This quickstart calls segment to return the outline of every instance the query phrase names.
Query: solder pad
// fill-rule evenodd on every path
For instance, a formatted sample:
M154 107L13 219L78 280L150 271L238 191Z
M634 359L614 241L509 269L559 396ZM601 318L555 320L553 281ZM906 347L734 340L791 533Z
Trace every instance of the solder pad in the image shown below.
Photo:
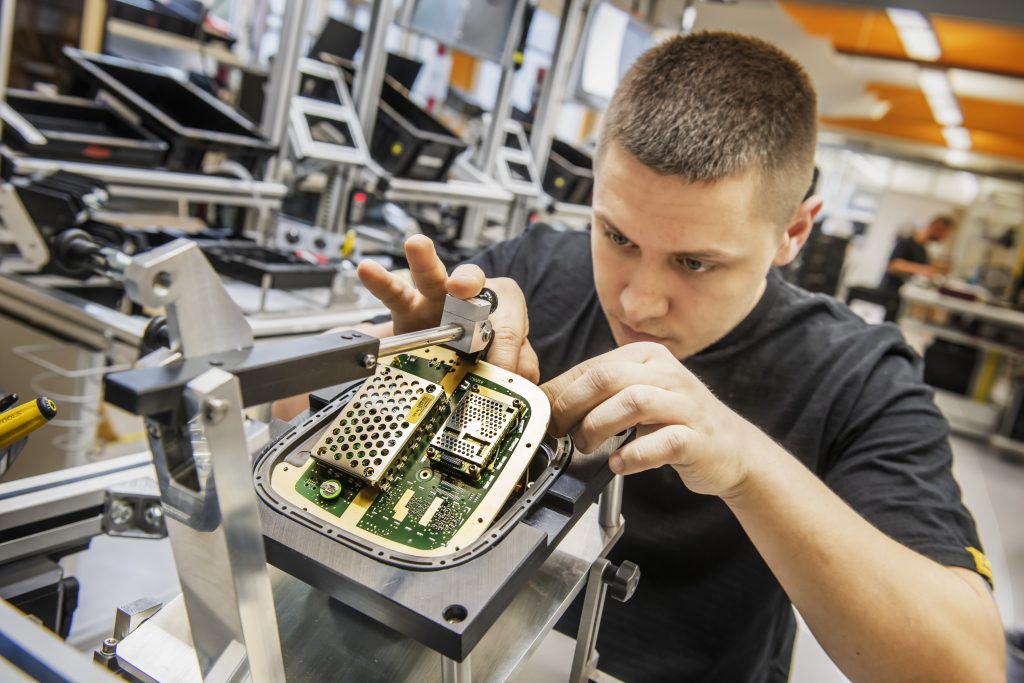
M296 468L294 458L276 463L271 474L271 487L282 499L325 522L386 549L420 557L442 557L470 545L488 529L520 482L546 431L551 412L547 399L540 389L523 378L486 363L466 364L455 353L436 346L413 353L381 359L377 374L361 387L317 438L305 464ZM348 439L358 426L366 427L376 423L373 444L393 442L386 463L379 447L377 455L369 458L369 450L361 451L356 467L344 464L357 459L333 456L342 452L336 437ZM455 453L459 467L437 461L437 444L446 426L459 425L458 435L481 448ZM374 423L368 410L388 408L388 400L395 400L390 414L406 420ZM321 495L321 483L336 480L342 491L328 498ZM397 397L391 394L398 389L412 389L415 380L417 391ZM384 423L398 429L380 431ZM470 477L465 473L470 466L476 468Z

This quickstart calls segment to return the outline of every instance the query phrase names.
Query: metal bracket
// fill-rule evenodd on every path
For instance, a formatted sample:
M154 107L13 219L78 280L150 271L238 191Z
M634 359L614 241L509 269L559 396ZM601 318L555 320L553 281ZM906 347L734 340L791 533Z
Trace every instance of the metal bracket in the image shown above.
M255 681L284 681L284 670L276 616L259 521L256 493L251 486L251 476L238 378L222 370L212 368L187 384L184 394L187 414L194 417L205 444L192 441L200 487L198 491L184 490L160 471L167 522L200 668L205 677L215 673L231 659L231 667L249 673ZM158 441L151 438L157 468L166 467Z
M228 295L220 279L196 243L185 239L178 239L166 245L133 257L125 266L122 276L128 296L142 305L154 308L166 307L169 332L173 348L187 357L214 354L253 346L253 333L241 310Z

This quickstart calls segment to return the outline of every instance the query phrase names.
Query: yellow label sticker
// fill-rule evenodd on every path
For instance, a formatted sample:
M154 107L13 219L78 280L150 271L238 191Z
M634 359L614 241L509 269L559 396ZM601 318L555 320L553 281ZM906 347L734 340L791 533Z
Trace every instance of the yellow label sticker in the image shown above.
M412 423L417 423L430 406L432 403L434 396L425 392L413 406L405 417L405 421Z
M972 547L965 548L973 557L975 564L976 571L984 577L992 584L994 581L991 564L983 552L976 548Z
M398 142L394 142L391 146L390 150L392 155L396 156L401 154L404 149L403 145Z

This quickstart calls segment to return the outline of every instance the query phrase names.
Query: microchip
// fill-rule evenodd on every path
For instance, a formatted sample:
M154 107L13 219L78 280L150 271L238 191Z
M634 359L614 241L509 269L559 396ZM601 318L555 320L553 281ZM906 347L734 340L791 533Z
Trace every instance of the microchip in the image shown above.
M321 435L312 452L313 458L360 478L370 484L381 484L389 469L397 463L402 452L444 393L439 385L397 368L380 365L373 376L366 381L336 419Z
M439 461L456 469L464 469L457 466L464 462L470 466L469 472L478 471L486 466L503 438L519 415L521 408L518 401L491 391L487 397L476 391L467 391L454 409L441 429L431 440L430 445Z

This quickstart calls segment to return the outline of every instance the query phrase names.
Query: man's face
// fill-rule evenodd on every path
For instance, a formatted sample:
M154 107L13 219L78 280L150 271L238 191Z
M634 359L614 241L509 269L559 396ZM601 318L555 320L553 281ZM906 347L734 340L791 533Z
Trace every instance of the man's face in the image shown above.
M946 239L952 231L953 226L941 220L935 220L930 223L928 227L928 241L940 242Z
M751 173L731 177L712 184L689 184L677 177L658 175L615 144L610 143L600 162L595 184L593 207L592 248L597 293L618 345L645 340L661 343L680 359L693 355L723 337L753 309L764 290L766 274L782 242L781 230L754 210L756 181Z

